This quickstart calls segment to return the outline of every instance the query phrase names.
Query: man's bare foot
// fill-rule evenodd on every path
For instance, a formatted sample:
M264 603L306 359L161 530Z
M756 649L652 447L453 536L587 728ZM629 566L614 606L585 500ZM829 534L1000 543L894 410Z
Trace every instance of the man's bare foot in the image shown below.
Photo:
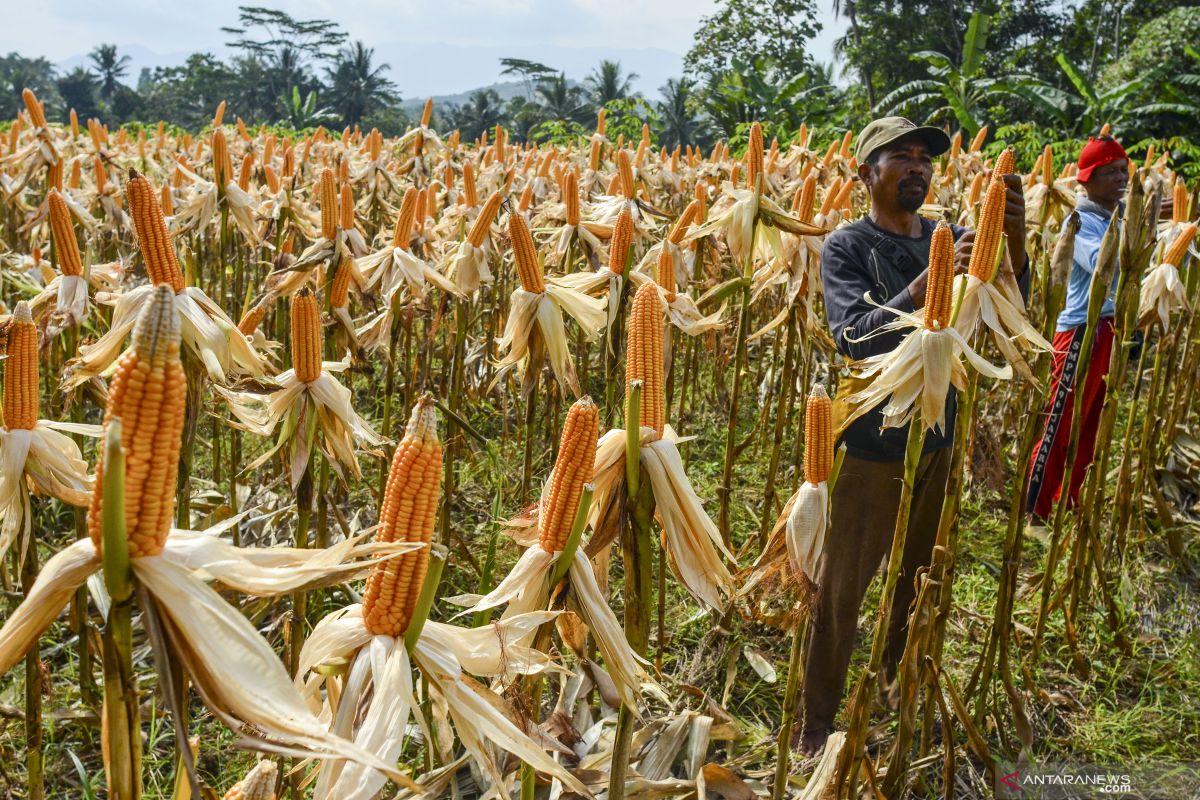
M798 748L801 754L807 757L813 757L819 754L824 747L831 732L831 728L823 727L815 729L803 731L799 737Z

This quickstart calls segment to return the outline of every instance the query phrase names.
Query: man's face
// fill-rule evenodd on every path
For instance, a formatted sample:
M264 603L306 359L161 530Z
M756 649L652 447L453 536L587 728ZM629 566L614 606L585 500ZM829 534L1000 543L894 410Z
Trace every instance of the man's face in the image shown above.
M916 212L924 202L933 173L932 157L925 143L915 138L903 137L880 150L876 165L864 165L860 167L860 174L870 193L873 204L882 210Z
M1087 182L1082 184L1089 199L1104 206L1114 206L1123 199L1128 182L1128 163L1126 159L1120 159L1095 168L1092 172Z

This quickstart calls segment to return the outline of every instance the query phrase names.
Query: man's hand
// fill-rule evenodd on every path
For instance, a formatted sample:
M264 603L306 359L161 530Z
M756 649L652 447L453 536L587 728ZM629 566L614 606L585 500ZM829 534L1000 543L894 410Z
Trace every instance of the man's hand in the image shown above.
M1004 231L1006 235L1008 252L1015 276L1019 277L1024 273L1026 262L1025 235L1025 200L1020 176L1012 174L1002 176L1006 186L1006 199L1004 219Z
M1162 201L1160 208L1160 220L1173 220L1174 216L1174 198L1173 193L1165 196Z
M975 230L967 230L955 243L955 253L954 260L955 274L966 274L968 271L971 251L975 236ZM921 309L924 305L928 279L928 268L909 284L908 293L915 309Z
M955 274L964 274L968 272L969 264L974 241L976 234L975 230L967 230L955 243Z

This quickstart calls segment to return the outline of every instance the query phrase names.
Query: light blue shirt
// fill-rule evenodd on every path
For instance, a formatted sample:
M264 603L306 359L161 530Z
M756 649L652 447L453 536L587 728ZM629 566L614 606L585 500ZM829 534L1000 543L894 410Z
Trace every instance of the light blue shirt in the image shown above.
M1080 228L1075 238L1073 258L1064 308L1057 320L1056 331L1061 332L1085 325L1087 321L1091 280L1095 271L1101 243L1110 223L1111 214L1085 197L1080 197L1076 206L1080 219ZM1119 265L1114 274L1108 295L1101 309L1101 318L1115 316L1115 294L1120 272Z

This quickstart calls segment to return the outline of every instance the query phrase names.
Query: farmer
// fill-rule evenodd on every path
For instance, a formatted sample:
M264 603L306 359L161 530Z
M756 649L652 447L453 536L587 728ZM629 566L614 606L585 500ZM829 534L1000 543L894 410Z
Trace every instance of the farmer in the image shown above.
M856 150L858 175L871 195L870 214L830 234L824 246L821 267L828 324L839 351L852 362L896 348L904 333L899 331L864 338L895 317L877 304L911 312L924 307L930 242L936 223L918 215L932 180L934 158L949 150L950 139L940 128L920 127L902 117L888 117L870 122L859 135ZM803 687L803 716L798 732L801 751L810 756L822 750L841 701L863 596L890 547L899 506L907 428L882 428L881 406L841 430L850 410L845 399L866 384L859 378L841 379L833 417L846 451L832 499L831 525L827 535ZM881 678L886 697L894 693L893 677L904 646L916 572L930 563L950 466L956 403L954 391L947 398L945 429L927 433L915 480L902 571L897 585ZM1023 196L1019 177L1008 174L1004 228L1020 285L1027 287ZM956 270L966 272L975 232L954 226Z
M1120 269L1114 271L1110 290L1102 307L1091 352L1085 355L1080 352L1087 322L1091 277L1096 268L1100 245L1115 210L1121 208L1129 176L1127 155L1120 144L1109 135L1091 139L1079 155L1077 179L1086 196L1076 201L1081 225L1075 238L1074 252L1064 309L1057 318L1053 360L1053 383L1045 430L1032 455L1029 476L1028 507L1037 525L1045 522L1061 494L1074 408L1076 376L1080 369L1086 370L1083 386L1082 419L1076 460L1070 478L1068 503L1075 505L1085 474L1093 458L1096 434L1106 391L1105 377L1109 366L1114 337L1114 296Z

